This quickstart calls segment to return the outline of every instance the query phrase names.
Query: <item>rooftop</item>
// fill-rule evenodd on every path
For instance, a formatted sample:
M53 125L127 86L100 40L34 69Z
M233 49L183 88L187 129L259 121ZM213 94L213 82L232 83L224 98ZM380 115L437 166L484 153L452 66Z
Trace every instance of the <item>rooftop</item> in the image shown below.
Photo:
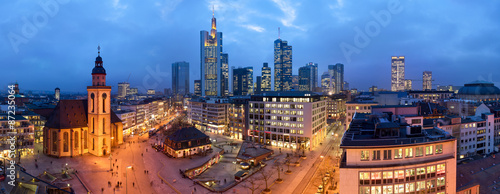
M410 128L406 123L392 122L387 119L389 118L381 117L378 115L363 113L356 113L350 125L350 128L345 132L340 146L344 148L349 147L358 147L369 146L376 147L395 146L409 144L413 144L426 143L435 141L454 140L454 138L450 134L439 128L423 129L419 127L421 126Z
M183 128L176 131L172 134L167 137L169 139L172 141L177 142L187 141L191 140L207 138L208 136L203 133L194 127L185 127L187 128Z
M457 165L457 176L456 180L457 192L468 187L479 184L480 186L480 193L496 193L500 192L500 164L500 153L495 154L495 155L480 159L471 161L464 164Z

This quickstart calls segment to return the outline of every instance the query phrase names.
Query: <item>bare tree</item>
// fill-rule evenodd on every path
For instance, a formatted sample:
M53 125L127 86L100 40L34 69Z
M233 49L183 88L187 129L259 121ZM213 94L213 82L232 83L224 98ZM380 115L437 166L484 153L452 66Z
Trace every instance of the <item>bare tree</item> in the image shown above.
M289 157L287 157L286 160L285 164L288 166L287 169L286 174L291 174L292 172L290 169L290 162L291 158Z
M270 190L268 186L268 181L271 177L272 176L272 172L262 169L260 172L260 174L262 178L263 180L264 178L265 183L265 187L264 192L269 192Z
M257 184L257 179L254 177L250 177L248 178L247 179L247 183L243 184L242 187L249 189L252 193L253 194L254 194L254 192L260 188L260 185ZM247 184L248 183L250 184Z
M276 179L276 182L280 183L284 180L282 180L280 175L282 168L282 163L278 161L277 160L274 164L274 168L276 168L278 173L278 179Z

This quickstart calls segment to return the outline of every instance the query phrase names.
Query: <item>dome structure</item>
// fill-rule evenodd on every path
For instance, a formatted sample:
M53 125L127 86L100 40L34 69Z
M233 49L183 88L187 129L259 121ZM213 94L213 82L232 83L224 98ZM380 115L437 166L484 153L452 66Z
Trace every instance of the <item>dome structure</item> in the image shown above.
M471 100L486 101L497 100L500 96L500 89L492 84L494 83L483 81L476 81L466 84L458 91L457 96L458 98Z

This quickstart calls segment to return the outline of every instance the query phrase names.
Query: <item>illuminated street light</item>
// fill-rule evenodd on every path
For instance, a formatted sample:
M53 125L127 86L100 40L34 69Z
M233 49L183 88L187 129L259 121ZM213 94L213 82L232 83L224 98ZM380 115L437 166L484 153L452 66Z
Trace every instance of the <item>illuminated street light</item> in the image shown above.
M127 166L126 171L126 194L128 194L128 169L132 169L132 166Z

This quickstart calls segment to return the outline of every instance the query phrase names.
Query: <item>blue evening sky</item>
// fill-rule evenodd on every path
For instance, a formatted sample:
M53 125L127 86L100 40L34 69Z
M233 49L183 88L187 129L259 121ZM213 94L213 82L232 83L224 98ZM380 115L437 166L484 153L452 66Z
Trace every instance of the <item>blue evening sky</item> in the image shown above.
M113 0L20 0L16 1L4 1L0 7L0 58L2 71L0 81L4 86L17 80L22 90L50 90L60 86L62 92L84 92L91 81L91 74L99 43L107 74L107 82L116 93L118 82L126 81L128 77L132 87L161 90L171 87L171 63L178 61L190 62L191 91L194 79L199 79L200 53L200 30L209 30L214 5L218 31L223 32L223 49L229 56L229 65L237 67L254 66L254 76L260 75L263 62L268 62L274 71L273 58L273 41L278 38L278 27L281 27L281 38L288 41L293 47L293 74L298 74L298 68L309 62L319 63L319 77L330 64L341 63L345 64L345 80L350 83L350 87L366 91L372 84L384 89L390 89L390 56L403 54L406 58L406 79L422 79L423 70L433 71L434 83L444 85L459 85L479 79L500 83L500 1L485 1L443 0L405 1L319 0L315 1L259 0L159 0L137 1ZM421 81L414 81L414 89L421 89Z

